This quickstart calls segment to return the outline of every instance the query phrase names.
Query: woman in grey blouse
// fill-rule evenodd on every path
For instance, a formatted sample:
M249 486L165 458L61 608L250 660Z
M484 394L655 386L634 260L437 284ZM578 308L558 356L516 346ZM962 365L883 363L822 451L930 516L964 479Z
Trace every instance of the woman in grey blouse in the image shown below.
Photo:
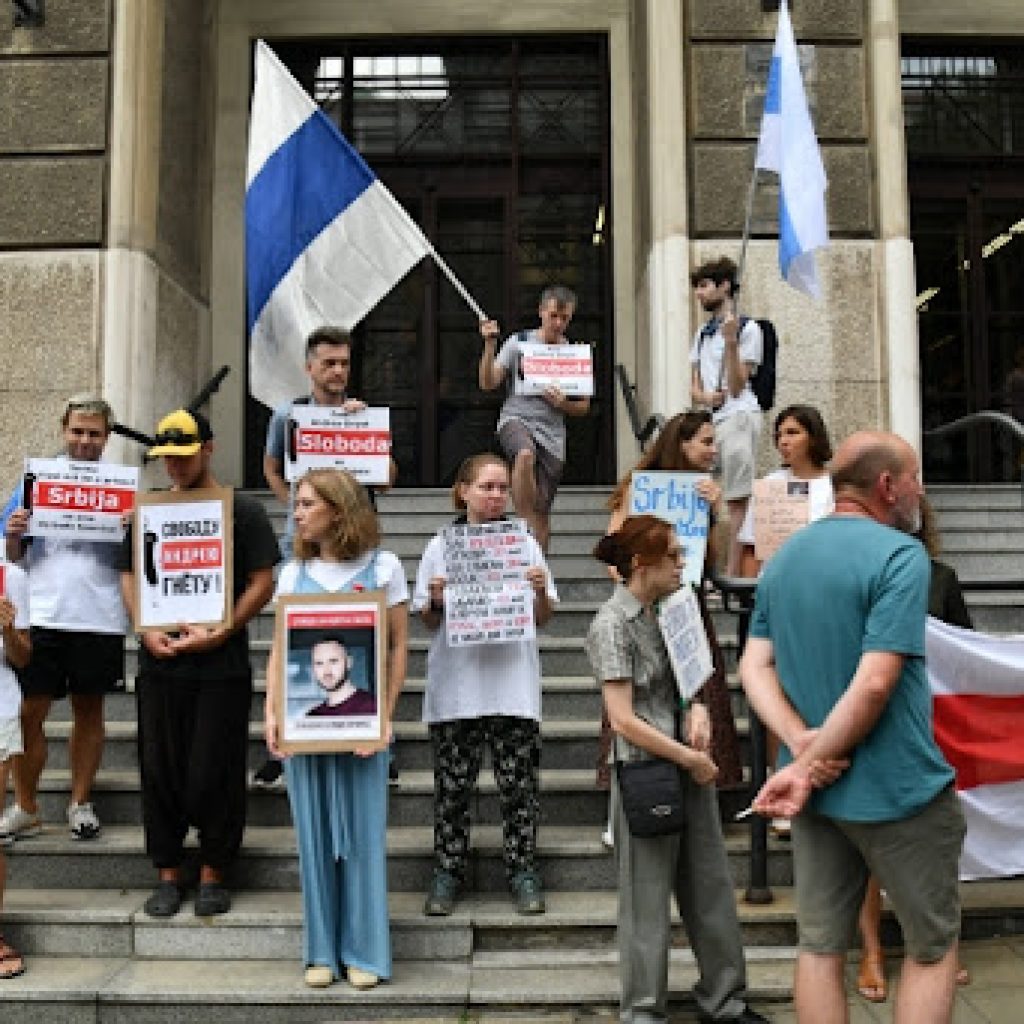
M693 993L703 1021L766 1022L745 1004L745 964L730 872L720 825L714 780L718 770L709 755L710 723L706 707L699 701L681 710L676 683L656 619L655 602L679 589L682 564L678 541L670 525L650 515L627 518L617 531L601 539L594 551L596 558L616 568L622 581L598 612L587 635L586 647L615 736L615 752L622 761L660 758L675 763L680 769L686 819L682 833L649 838L631 836L618 799L614 800L619 899L618 936L621 987L620 1020L629 1024L667 1022L670 896L674 894L696 958L700 976Z

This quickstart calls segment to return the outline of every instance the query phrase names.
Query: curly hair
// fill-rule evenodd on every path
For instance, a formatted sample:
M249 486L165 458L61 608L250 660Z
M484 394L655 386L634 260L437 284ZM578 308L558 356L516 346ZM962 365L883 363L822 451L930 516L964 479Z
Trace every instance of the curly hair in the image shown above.
M692 410L680 413L668 420L660 432L654 444L641 457L636 466L619 481L607 503L607 507L612 510L618 508L627 495L633 473L649 470L668 471L686 471L694 469L687 461L682 449L682 444L692 440L704 425L713 423L711 413L705 410Z
M352 560L379 545L380 533L377 518L366 491L348 472L330 469L313 469L304 474L297 483L296 494L303 485L307 485L334 511L330 539L331 552L341 560ZM303 561L320 555L321 543L307 540L297 536L294 545L295 557Z

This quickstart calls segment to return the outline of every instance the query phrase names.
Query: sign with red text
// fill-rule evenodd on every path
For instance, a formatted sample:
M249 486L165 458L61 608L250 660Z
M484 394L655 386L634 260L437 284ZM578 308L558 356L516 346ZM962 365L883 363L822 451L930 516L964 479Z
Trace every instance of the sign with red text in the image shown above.
M535 638L534 594L525 574L529 566L529 536L523 520L500 520L494 522L450 526L443 531L445 570L444 602L446 636L450 646L459 646L527 640Z
M358 592L279 595L277 600L275 649L279 652L276 677L268 682L277 719L279 746L287 753L365 751L386 746L388 713L386 663L387 629L386 595L384 591L362 591Z
M343 408L307 405L294 405L290 419L285 474L288 481L295 481L310 469L330 468L348 471L361 484L388 484L390 480L390 456L391 448L390 411L387 407L367 408L357 412L346 412Z
M140 632L147 630L176 630L183 624L217 627L230 627L233 600L231 534L233 495L229 487L190 490L152 492L138 496L132 543L135 584L135 629Z
M587 344L548 345L543 343L525 343L520 344L520 356L519 371L515 383L515 393L529 395L540 394L550 387L556 387L566 396L586 397L594 394L592 348Z
M124 534L124 517L133 510L138 484L139 469L133 467L97 462L34 458L25 460L23 501L30 514L28 535L40 538L94 542L120 542Z

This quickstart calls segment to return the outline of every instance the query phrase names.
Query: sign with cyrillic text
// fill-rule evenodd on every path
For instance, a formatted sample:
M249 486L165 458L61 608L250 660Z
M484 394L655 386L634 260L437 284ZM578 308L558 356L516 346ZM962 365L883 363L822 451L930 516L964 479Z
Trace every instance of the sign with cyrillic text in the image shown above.
M138 484L139 470L135 467L98 462L32 458L25 461L23 504L30 515L28 535L39 538L114 543L121 542L124 534L124 516L133 510Z
M681 588L658 604L658 621L669 656L680 697L687 701L691 700L713 674L713 660L697 599L692 586L684 584Z
M443 531L445 570L444 604L446 636L450 647L526 640L535 638L533 591L525 576L529 566L529 536L523 520L500 520L495 522L451 526Z
M549 387L556 387L567 396L585 397L592 396L594 392L592 350L589 344L548 345L543 343L525 343L520 344L520 357L519 372L515 384L515 393L528 395L539 394Z
M362 484L388 484L390 480L390 454L391 450L390 411L387 407L367 408L357 412L345 412L343 408L306 405L294 405L291 412L285 474L288 481L295 481L310 469L329 468L347 471Z
M286 753L342 752L386 746L388 709L386 667L387 626L386 593L376 591L279 595L276 613L276 647L280 654L277 678L269 681L277 714L279 747Z
M792 534L810 522L810 482L806 480L762 479L754 482L753 489L754 503L753 507L755 550L755 557L762 563L768 560Z
M697 493L697 483L711 478L706 474L664 471L635 471L632 476L629 494L628 515L653 515L674 525L685 559L682 576L683 582L696 584L702 579L710 520L710 507L708 502Z
M233 605L231 532L233 497L230 488L211 488L181 491L152 492L138 496L132 541L135 584L135 629L140 632L148 630L177 630L184 624L226 628L230 626Z

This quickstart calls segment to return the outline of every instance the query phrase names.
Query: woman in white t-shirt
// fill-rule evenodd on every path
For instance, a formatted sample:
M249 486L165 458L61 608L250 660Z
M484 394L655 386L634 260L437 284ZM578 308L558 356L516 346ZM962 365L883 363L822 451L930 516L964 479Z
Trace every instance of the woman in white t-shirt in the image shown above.
M435 870L424 908L425 915L448 916L465 878L470 829L469 808L485 745L490 747L502 814L506 874L520 914L536 914L544 911L543 891L536 863L541 702L541 678L539 654L536 639L451 646L446 635L444 593L446 574L443 533L429 540L419 567L412 605L433 635L428 655L423 717L429 727L434 759L434 832ZM463 513L454 524L481 524L504 519L509 495L509 471L502 458L486 452L467 459L459 469L453 489L454 506ZM532 536L528 537L526 578L532 589L534 623L542 627L551 616L557 595L539 545Z
M290 756L285 762L285 774L298 848L303 907L305 982L312 987L326 987L344 970L351 986L363 990L390 976L392 964L388 916L386 838L388 777L387 742L346 754L319 753ZM294 559L283 566L276 594L345 592L385 590L387 607L386 674L376 698L387 702L387 717L390 722L407 672L408 590L401 563L393 553L379 550L379 527L365 490L346 472L313 469L302 477L296 490ZM276 697L283 668L276 638L268 661L265 724L266 744L273 755L280 757Z
M29 594L26 574L16 565L0 562L0 678L0 803L6 790L7 775L11 757L22 753L22 738L20 718L21 692L15 670L27 665L31 655L29 604ZM16 977L24 972L23 957L0 935L0 981ZM6 876L6 862L2 851L9 838L0 836L0 909L2 905Z
M819 411L813 406L798 404L786 407L776 416L774 427L774 440L784 467L766 475L767 480L806 481L809 485L809 521L813 522L830 514L834 506L833 490L827 465L833 454L827 429ZM741 576L755 577L760 574L761 564L755 556L754 515L756 496L752 494L745 518L737 537L742 546Z

